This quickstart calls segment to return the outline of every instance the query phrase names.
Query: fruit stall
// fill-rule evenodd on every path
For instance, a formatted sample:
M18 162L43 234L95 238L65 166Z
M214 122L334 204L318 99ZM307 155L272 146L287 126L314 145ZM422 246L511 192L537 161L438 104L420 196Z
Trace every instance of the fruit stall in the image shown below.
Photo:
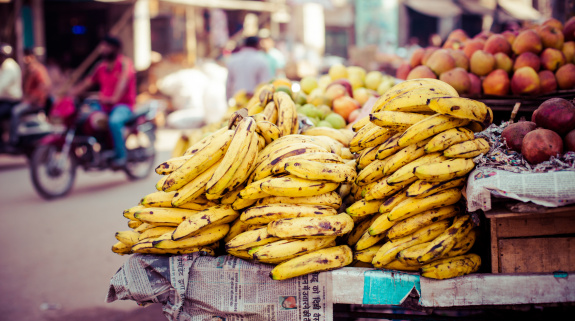
M427 315L464 309L523 308L563 305L572 307L575 302L575 223L575 108L569 88L540 100L528 115L530 120L494 122L494 110L482 97L470 98L441 73L423 64L435 76L420 74L399 82L392 77L354 67L335 66L321 78L305 78L296 84L281 79L259 86L251 98L239 92L225 122L204 128L200 134L182 136L171 157L157 167L158 181L155 188L123 213L131 230L117 231L112 251L121 255L133 254L111 280L107 301L132 300L140 304L161 303L168 319L285 320L332 320L337 314L334 306L346 304L379 307L399 307ZM516 103L530 96L505 97ZM484 77L483 89L489 88Z

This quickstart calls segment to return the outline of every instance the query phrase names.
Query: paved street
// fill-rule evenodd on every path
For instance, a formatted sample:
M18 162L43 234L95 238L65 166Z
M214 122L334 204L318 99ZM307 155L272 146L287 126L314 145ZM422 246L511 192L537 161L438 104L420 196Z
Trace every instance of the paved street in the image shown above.
M126 220L122 215L122 210L136 204L142 196L153 191L158 176L153 174L146 180L130 182L123 172L97 172L85 173L80 170L71 194L62 199L47 201L39 197L33 189L25 158L0 156L0 240L3 246L0 256L0 320L80 320L84 321L101 320L165 320L158 306L143 308L131 301L106 304L105 299L110 279L127 258L111 253L110 246L115 243L114 231L127 229ZM158 144L159 152L156 163L167 159L177 133L164 131L159 134Z

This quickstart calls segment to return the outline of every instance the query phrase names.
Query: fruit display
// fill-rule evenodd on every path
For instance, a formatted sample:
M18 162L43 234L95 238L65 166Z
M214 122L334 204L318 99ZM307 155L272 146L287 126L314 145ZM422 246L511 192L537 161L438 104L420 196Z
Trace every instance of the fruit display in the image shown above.
M547 20L540 25L534 25L517 32L505 31L500 34L485 31L473 37L469 37L464 31L458 29L451 32L442 46L416 49L408 61L403 63L397 71L396 77L402 79L430 78L439 79L453 86L459 94L468 97L478 97L483 95L498 96L535 96L548 94L561 90L575 90L575 42L572 34L575 23L575 16L564 24L553 18Z
M350 143L350 150L359 154L357 179L351 189L357 201L345 210L357 225L347 237L346 243L355 250L354 259L371 264L377 268L410 271L420 270L425 277L442 279L459 276L477 271L481 264L479 256L468 253L476 240L477 234L470 216L464 213L459 205L467 175L475 166L473 158L486 153L490 150L489 142L482 138L475 138L473 130L481 130L491 123L492 113L489 107L478 101L459 96L455 88L442 81L424 78L405 81L395 86L379 98L369 116L353 125L356 134Z

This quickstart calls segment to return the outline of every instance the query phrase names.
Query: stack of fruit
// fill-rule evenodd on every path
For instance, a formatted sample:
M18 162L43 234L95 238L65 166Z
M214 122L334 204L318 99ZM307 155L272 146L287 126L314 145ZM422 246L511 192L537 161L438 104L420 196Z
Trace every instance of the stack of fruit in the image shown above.
M458 97L457 91L446 83L431 79L417 79L400 83L378 99L368 119L359 120L354 126L357 133L350 145L351 150L360 154L358 165L359 171L353 191L361 199L346 209L357 225L346 241L357 250L355 259L371 263L376 267L403 270L423 270L423 276L438 278L451 277L477 271L481 260L474 254L464 255L474 243L475 233L469 215L462 215L458 204L467 175L475 166L472 158L488 152L490 147L484 138L475 139L472 129L479 130L491 122L491 110L482 103L474 100Z
M476 96L483 94L502 96L511 94L518 95L536 95L552 93L559 89L575 89L575 84L575 16L564 25L559 21L552 18L539 25L534 25L519 32L505 31L500 34L483 32L470 39L460 28L449 35L442 48L432 47L416 49L408 62L404 63L397 71L396 77L402 79L429 78L437 78L450 84L461 94Z
M308 273L336 268L351 264L352 252L347 246L335 246L336 237L348 233L353 227L353 220L346 214L338 214L347 185L357 177L353 163L349 165L336 153L342 146L337 141L325 136L290 135L276 140L261 151L256 162L256 167L245 188L239 191L232 205L234 209L243 211L239 218L232 226L231 231L226 240L226 249L228 253L246 259L254 259L260 262L280 265L272 270L271 275L274 279L284 279Z

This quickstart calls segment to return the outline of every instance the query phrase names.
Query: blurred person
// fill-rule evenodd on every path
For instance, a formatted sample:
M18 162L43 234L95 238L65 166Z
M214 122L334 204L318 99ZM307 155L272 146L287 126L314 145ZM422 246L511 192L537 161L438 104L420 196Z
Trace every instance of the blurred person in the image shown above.
M103 111L109 115L108 124L113 141L115 154L115 158L112 164L114 166L120 167L126 164L126 151L123 133L123 129L126 122L131 119L136 98L136 82L134 66L131 60L121 54L122 44L120 40L114 37L108 37L104 38L100 46L100 52L102 60L95 68L94 72L80 83L79 85L72 89L72 95L75 96L85 91L94 85L99 85L99 106L91 106Z
M254 36L246 38L244 46L237 52L232 54L227 62L228 74L226 84L226 97L228 100L238 91L243 89L251 96L254 90L258 84L269 81L272 77L268 62L263 53L258 50L259 38Z
M278 76L281 72L282 74L285 67L286 61L284 54L280 50L275 47L275 43L267 29L263 29L260 33L260 45L264 52L270 68L270 71L273 77Z
M6 120L10 120L13 108L21 101L23 95L22 90L22 77L21 70L17 62L11 58L12 51L12 47L6 44L0 43L0 149L5 149L4 142L2 135L4 131L1 124Z

